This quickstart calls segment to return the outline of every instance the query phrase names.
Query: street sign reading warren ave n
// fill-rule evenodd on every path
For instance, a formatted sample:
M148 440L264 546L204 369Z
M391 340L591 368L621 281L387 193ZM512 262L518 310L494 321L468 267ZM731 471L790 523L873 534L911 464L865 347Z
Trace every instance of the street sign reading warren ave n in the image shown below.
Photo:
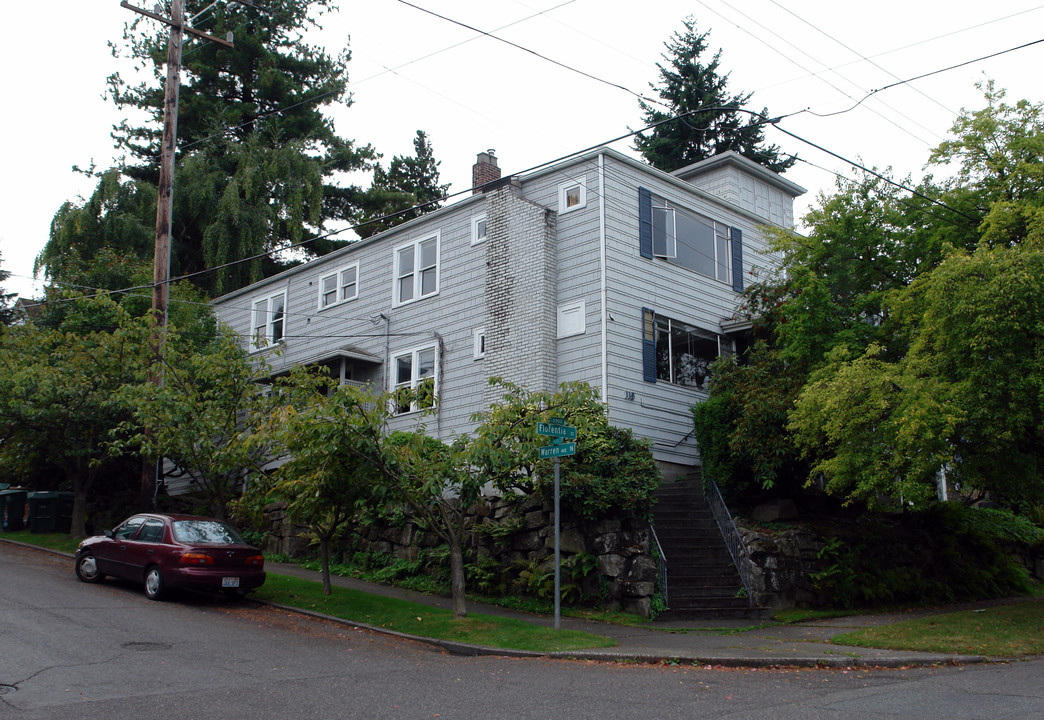
M574 455L576 451L576 442L554 444L547 446L538 448L538 453L539 459L546 459Z

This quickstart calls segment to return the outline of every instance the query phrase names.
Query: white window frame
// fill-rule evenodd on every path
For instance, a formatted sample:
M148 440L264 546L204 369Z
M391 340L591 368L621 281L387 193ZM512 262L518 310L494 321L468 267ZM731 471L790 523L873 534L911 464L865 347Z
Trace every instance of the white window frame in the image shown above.
M276 292L272 292L252 300L250 316L250 343L252 351L258 351L270 346L284 342L286 335L286 323L288 295L286 287ZM282 312L274 316L270 309L272 302L279 298L282 302Z
M393 306L399 306L415 302L438 294L440 289L441 253L441 232L437 231L395 247L393 263L394 270L393 283ZM422 255L422 246L431 241L435 242L435 260L433 265L421 267ZM428 270L434 271L434 288L426 293L422 293L424 272ZM405 299L401 297L402 280L408 277L412 278L411 296ZM411 266L407 273L402 266L402 259L410 248L412 248Z
M471 245L476 245L486 241L486 234L488 229L487 224L487 217L486 212L471 218ZM480 233L480 224L481 226L481 236Z
M582 178L559 184L558 189L558 215L578 210L586 207L587 201L587 192L586 179ZM571 206L567 204L570 192L573 188L578 190L578 202Z
M653 228L653 256L668 259L677 257L676 214L675 208L665 200L654 196L652 200ZM657 223L657 214L662 214L665 236L662 244L658 243L656 231Z
M653 228L653 253L654 257L672 261L673 264L714 280L728 284L732 284L732 235L730 226L706 216L677 205L659 196L652 195ZM700 223L709 227L713 235L713 248L714 256L711 260L714 267L714 275L709 275L688 265L677 261L678 253L677 222L676 217L679 212ZM665 238L662 243L658 243L656 230L656 213L663 213Z
M557 338L561 339L572 336L586 334L586 304L584 300L560 304L557 309Z
M473 330L473 358L477 360L485 358L486 346L486 332L485 328L477 328Z
M423 382L430 377L433 383L433 398L434 404L438 405L439 387L439 372L440 364L437 344L430 344L399 352L392 355L390 359L389 391L392 395L392 414L396 416L406 415L424 410L415 400L411 402L409 409L402 410L396 402L394 396L397 389L404 388L415 390ZM432 369L431 374L418 376L418 371L422 354L429 352L432 354ZM411 375L407 381L400 382L398 378L399 362L403 358L409 358Z
M318 307L320 311L343 303L352 301L358 297L359 271L359 262L341 267L336 271L320 276L318 284ZM344 297L345 281L345 274L350 271L354 273L354 280L351 284L354 293L349 297ZM332 278L335 284L334 291L334 298L332 302L325 302L325 298L329 291L325 289L325 282Z

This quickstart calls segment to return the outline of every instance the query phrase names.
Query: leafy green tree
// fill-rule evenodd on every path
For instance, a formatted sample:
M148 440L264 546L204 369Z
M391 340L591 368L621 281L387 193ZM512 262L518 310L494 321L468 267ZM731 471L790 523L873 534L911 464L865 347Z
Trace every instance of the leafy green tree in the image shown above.
M81 258L76 252L65 257L60 279L45 286L43 301L34 316L34 322L43 327L64 329L67 316L75 307L75 301L78 297L90 295L98 289L115 288L122 290L107 296L113 301L121 305L129 317L139 318L151 313L153 273L151 264L132 255L121 254L112 248L102 247L87 258ZM216 321L204 295L188 281L180 281L172 284L168 309L168 323L179 328L182 339L192 341L196 347L203 347L216 336ZM76 327L91 329L78 320ZM99 325L97 329L111 329L110 325Z
M125 179L118 169L109 169L97 175L97 185L90 198L78 205L70 201L63 204L52 220L48 241L35 261L34 272L53 280L61 279L67 282L80 282L88 286L114 290L130 286L117 284L130 279L122 276L83 278L82 267L93 264L100 268L111 265L119 257L119 263L151 257L155 240L157 191L155 185ZM103 251L107 254L106 263L92 263Z
M536 434L537 424L558 416L578 430L577 454L560 460L560 493L565 506L583 518L595 520L620 512L633 512L643 516L649 516L654 492L661 478L652 456L649 443L627 430L610 425L605 406L599 399L597 390L586 383L565 383L555 392L535 392L503 380L493 380L504 393L488 410L474 417L480 423L471 436L465 453L468 465L504 492L536 493L549 500L553 491L553 460L538 460L538 448L548 444L548 438Z
M553 460L538 461L538 448L548 441L536 433L537 422L560 416L578 429L578 454L561 462L561 496L565 504L584 518L597 519L619 510L648 514L651 508L652 494L661 479L648 446L629 431L610 427L604 405L598 401L597 391L584 383L566 383L555 393L533 391L495 379L505 394L486 411L473 417L479 423L472 435L460 435L447 445L420 432L392 434L386 446L382 472L396 481L386 487L389 498L408 504L433 532L449 544L451 588L454 616L466 616L463 552L468 510L480 500L482 489L488 484L502 492L536 493L550 499L553 487Z
M205 499L213 516L225 519L230 502L241 492L249 473L257 471L269 458L266 447L255 440L255 431L268 415L270 400L260 389L259 383L269 375L267 366L244 352L233 334L226 329L209 343L203 343L173 327L168 329L161 360L162 382L158 385L150 381L146 367L139 368L135 381L126 385L123 390L127 405L133 409L132 417L115 431L119 441L112 444L116 452L132 449L145 457L163 458L189 479L193 490Z
M692 407L695 435L699 448L703 475L716 481L731 500L751 503L764 493L791 494L803 484L808 472L787 429L789 413L805 379L795 363L786 361L762 339L755 342L743 356L724 356L712 365L709 399Z
M706 63L701 59L707 50L707 32L699 33L694 17L684 20L684 32L676 32L665 45L668 52L662 56L667 65L658 63L659 85L650 85L663 103L640 100L644 126L658 124L655 128L636 136L635 147L652 166L670 172L726 151L735 151L777 173L783 172L797 162L795 157L782 158L778 146L764 144L764 119L769 116L766 108L759 115L744 111L752 94L729 94L727 74L720 74L721 49Z
M945 141L931 153L929 162L941 165L957 164L956 175L945 185L948 205L959 202L976 209L977 215L985 215L980 229L982 242L990 245L1037 244L1044 242L1044 158L1044 104L1021 100L1012 105L1004 103L1005 92L996 88L992 80L977 84L987 105L980 110L961 113L951 131L952 139Z
M375 491L376 475L372 461L378 454L377 445L369 446L368 430L383 424L384 416L357 387L347 385L331 388L329 378L297 367L287 383L280 384L277 390L281 405L260 428L255 437L279 465L266 477L261 478L250 488L253 496L285 502L285 513L294 523L306 526L319 542L323 591L331 595L330 568L330 543Z
M41 327L31 322L7 329L0 337L0 463L8 477L31 477L36 466L54 466L70 484L74 495L71 535L85 536L87 501L98 478L119 461L107 451L110 432L128 421L132 414L121 389L134 381L134 369L143 364L143 323L133 321L123 308L107 297L72 299L62 329Z
M954 126L954 136L933 153L932 161L959 163L955 177L939 184L927 179L910 199L872 177L822 200L809 216L813 229L808 238L778 234L777 247L784 253L783 272L749 289L746 308L766 340L752 352L749 367L729 371L725 360L712 387L713 406L695 411L700 439L725 468L743 467L758 444L798 454L807 467L806 479L825 479L827 489L846 499L873 503L884 497L921 505L933 496L937 472L943 470L966 491L990 492L994 498L1010 502L1040 495L1039 351L1035 328L1040 324L1039 266L1044 212L1044 177L1038 148L1044 147L1043 107L1022 102L1010 106L989 82L983 86L987 108L963 114ZM707 431L713 413L729 422L727 442ZM772 413L763 413L766 396L784 399ZM767 487L778 474L754 472L755 480ZM776 369L759 375L759 367Z

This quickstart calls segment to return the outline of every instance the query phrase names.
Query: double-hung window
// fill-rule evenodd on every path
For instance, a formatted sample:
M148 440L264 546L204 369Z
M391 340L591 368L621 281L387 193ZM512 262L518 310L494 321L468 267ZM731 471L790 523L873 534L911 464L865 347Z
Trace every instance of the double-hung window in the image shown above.
M396 305L406 303L437 294L439 289L440 234L436 233L395 249L395 277L394 300Z
M639 188L639 250L643 257L661 259L724 283L732 283L734 290L743 292L742 262L742 234L740 230L683 208L643 188Z
M436 346L426 346L392 356L393 382L392 390L394 410L396 415L417 411L432 407L436 404L437 395Z
M358 293L358 262L338 271L322 276L319 283L319 310L338 304L355 299Z
M715 333L700 329L692 325L660 315L649 309L643 309L643 349L644 379L650 382L662 381L705 391L711 363L721 354L731 354L733 350L731 341Z
M286 290L278 292L256 300L252 303L252 345L255 350L281 342L284 337L286 305Z

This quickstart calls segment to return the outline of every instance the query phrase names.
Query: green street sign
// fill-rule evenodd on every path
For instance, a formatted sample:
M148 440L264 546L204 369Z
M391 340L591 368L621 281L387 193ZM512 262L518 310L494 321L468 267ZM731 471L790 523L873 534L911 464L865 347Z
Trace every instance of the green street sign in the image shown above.
M571 442L552 445L538 448L539 459L547 459L574 455L576 451L576 443Z
M561 426L565 425L565 419L558 417L553 417L549 419L549 424Z
M537 422L537 434L544 436L548 436L561 439L576 439L577 435L576 428L571 426Z

